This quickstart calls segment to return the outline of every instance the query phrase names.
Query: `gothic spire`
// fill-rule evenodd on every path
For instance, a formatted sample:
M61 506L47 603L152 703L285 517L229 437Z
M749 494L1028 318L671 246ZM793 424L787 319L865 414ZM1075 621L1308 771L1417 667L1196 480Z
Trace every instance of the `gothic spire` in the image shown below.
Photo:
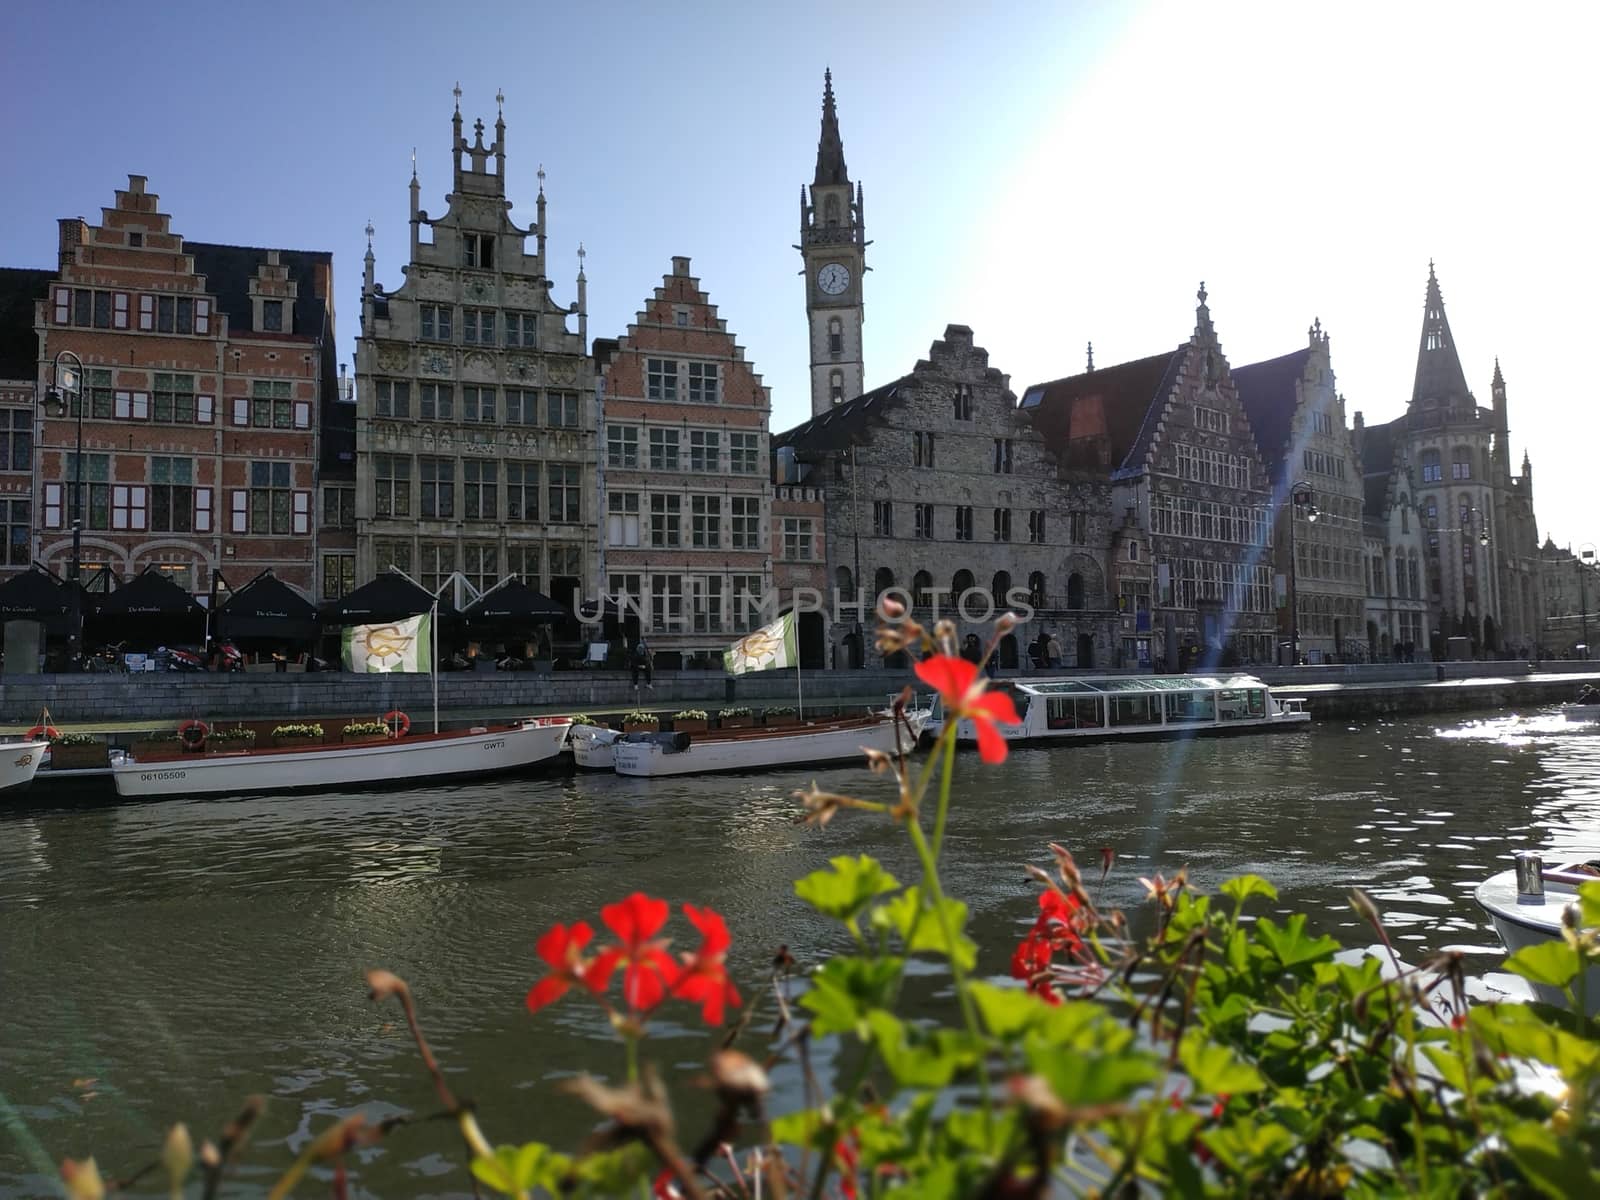
M849 184L832 87L830 68L825 71L825 86L814 185Z
M1429 397L1447 405L1451 400L1467 398L1470 393L1450 330L1433 264L1430 259L1425 306L1425 312L1412 400L1413 405Z

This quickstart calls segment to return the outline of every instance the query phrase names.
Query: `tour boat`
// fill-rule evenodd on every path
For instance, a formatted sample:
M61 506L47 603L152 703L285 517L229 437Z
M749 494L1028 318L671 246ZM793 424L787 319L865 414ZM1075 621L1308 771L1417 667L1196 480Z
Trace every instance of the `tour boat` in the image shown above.
M440 780L516 772L555 758L561 752L571 723L565 718L531 718L513 724L439 733L409 733L402 737L362 743L294 748L259 749L141 761L126 753L113 753L111 768L117 792L122 797L188 796L364 787L379 784L421 785Z
M1485 910L1509 953L1542 943L1563 940L1562 921L1565 910L1577 904L1577 886L1600 879L1600 863L1579 863L1546 867L1537 853L1525 852L1517 854L1517 866L1488 878L1474 892L1476 902ZM1600 1016L1600 967L1590 967L1582 980L1574 981L1574 992L1583 999L1588 1016ZM1542 984L1530 984L1537 998L1548 1003L1565 1007L1569 1001L1561 989Z
M0 743L0 792L19 791L30 787L49 748L49 742L44 740L24 740L24 741Z
M689 733L639 733L622 735L610 744L615 771L620 775L651 777L815 765L861 759L864 751L870 749L890 753L915 747L929 714L926 710L908 711L902 724L886 712L863 717L818 719L787 726L760 726Z
M575 765L580 769L597 770L612 770L614 766L614 743L624 736L621 732L604 726L573 724L568 739L568 746L572 751Z
M1015 680L996 685L1011 693L1022 723L996 726L1009 742L1039 742L1125 738L1167 738L1272 730L1303 725L1311 720L1303 699L1278 698L1264 682L1251 676L1150 676L1130 675ZM959 721L956 740L964 744L976 742L976 730L970 718ZM928 731L936 737L943 727L943 703L936 699Z

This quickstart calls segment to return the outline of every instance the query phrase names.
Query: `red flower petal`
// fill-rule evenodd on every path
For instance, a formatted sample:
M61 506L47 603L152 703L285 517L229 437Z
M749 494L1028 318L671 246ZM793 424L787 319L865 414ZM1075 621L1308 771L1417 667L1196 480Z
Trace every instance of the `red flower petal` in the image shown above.
M653 899L640 892L635 892L619 902L603 907L601 913L604 924L631 950L657 933L669 918L669 906L665 900Z
M582 981L593 994L599 995L607 989L611 976L624 957L624 950L614 947L603 950L582 974Z
M1017 712L1011 694L1001 691L986 691L969 703L968 710L976 719L979 714L985 714L992 720L1009 725L1021 725L1021 718Z
M536 943L536 951L539 957L552 967L561 970L569 966L569 952L575 957L592 938L593 932L586 922L579 921L569 928L560 924L553 925Z
M660 972L652 966L634 963L625 968L623 979L623 996L625 1004L635 1012L645 1012L655 1008L665 997L668 988Z
M702 959L725 953L731 944L731 936L721 915L708 908L698 908L694 905L684 904L684 913L700 932L703 942L697 953L697 958Z
M548 976L537 983L531 988L526 997L526 1005L531 1012L536 1012L563 996L570 986L568 980L559 976Z
M979 751L982 761L989 764L999 764L1007 758L1008 748L1006 742L991 720L983 717L978 717L973 720L977 733Z
M915 672L920 680L939 691L946 704L953 706L960 704L978 672L977 666L967 660L946 655L935 655L917 662Z

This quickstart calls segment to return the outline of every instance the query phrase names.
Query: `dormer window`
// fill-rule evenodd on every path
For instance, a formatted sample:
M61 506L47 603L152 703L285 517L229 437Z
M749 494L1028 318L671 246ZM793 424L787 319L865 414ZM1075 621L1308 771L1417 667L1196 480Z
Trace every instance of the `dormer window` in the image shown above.
M463 240L463 265L469 268L487 270L494 269L494 236L487 234L466 234Z
M263 300L261 306L261 330L271 332L282 332L284 327L284 302L280 300Z

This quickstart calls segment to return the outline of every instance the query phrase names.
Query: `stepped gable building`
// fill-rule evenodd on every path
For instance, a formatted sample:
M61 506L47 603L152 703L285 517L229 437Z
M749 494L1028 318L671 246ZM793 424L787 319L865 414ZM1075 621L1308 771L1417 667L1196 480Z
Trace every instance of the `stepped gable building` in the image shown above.
M17 268L0 268L0 581L30 567L34 552L33 501L34 438L37 419L39 355L35 321L35 303L45 296L53 271Z
M774 438L783 477L802 486L826 486L826 560L836 597L830 665L856 667L878 659L873 644L873 604L886 591L908 603L920 620L956 619L962 631L986 636L993 616L1009 608L1034 614L1000 643L1001 667L1025 667L1042 631L1057 635L1068 664L1084 668L1112 663L1114 622L1106 589L1110 489L1104 479L1065 471L1018 407L1007 376L993 366L967 326L950 325L908 375L841 404Z
M1366 635L1367 559L1363 549L1363 472L1351 442L1343 397L1337 393L1328 340L1318 320L1308 331L1308 346L1288 355L1232 369L1232 377L1266 470L1274 501L1274 555L1277 574L1287 581L1278 629L1280 644L1298 636L1299 655L1309 662L1358 661L1369 656L1369 641Z
M1597 547L1592 543L1562 549L1548 536L1541 548L1541 586L1544 611L1539 657L1594 658L1594 654L1588 649L1596 632L1600 632L1600 567L1597 563Z
M809 328L812 414L816 416L864 391L863 345L865 252L863 191L859 182L852 186L846 165L829 70L825 75L822 117L814 177L809 191L802 185L800 194L801 242L797 247L803 258Z
M671 268L621 340L595 344L603 382L605 530L601 546L606 590L643 629L660 665L716 664L733 638L757 626L762 599L772 585L770 534L773 501L768 440L771 395L691 271L689 257L673 257Z
M1425 661L1431 656L1430 633L1437 625L1437 616L1430 606L1425 565L1427 545L1423 523L1415 502L1416 486L1413 467L1398 455L1389 426L1366 429L1361 412L1356 413L1351 437L1352 447L1363 472L1363 551L1366 557L1366 632L1368 656L1372 661Z
M1430 603L1438 614L1433 653L1443 656L1448 638L1462 637L1473 654L1532 653L1538 644L1541 616L1539 549L1533 507L1532 469L1525 454L1520 475L1512 475L1506 385L1496 360L1490 409L1479 407L1469 388L1448 322L1437 277L1430 263L1413 393L1405 414L1384 426L1367 427L1366 467L1373 472L1412 467L1415 473L1415 501L1426 529L1426 563ZM1386 465L1382 459L1386 447L1393 454Z
M465 137L457 87L453 129L453 181L444 216L432 217L420 208L420 185L414 170L410 186L410 254L403 285L390 292L377 285L371 240L365 259L361 334L356 353L356 502L358 582L395 567L436 591L459 572L467 583L466 601L512 575L568 606L594 572L597 528L592 368L586 345L586 280L579 261L576 304L561 306L553 297L546 256L548 230L542 168L534 223L525 229L512 222L506 188L507 138L502 106L488 147L480 119L470 143Z
M64 350L80 355L84 368L82 559L87 577L103 569L125 578L154 566L191 593L207 593L218 570L235 586L266 569L309 597L315 586L315 498L320 415L336 387L332 263L330 253L188 242L174 230L143 176L133 175L95 226L75 217L59 221L59 264L35 310L39 394L51 387L56 356ZM62 575L69 572L77 419L40 411L36 434L37 558Z
M1173 351L1028 387L1021 403L1065 466L1094 471L1110 484L1112 512L1132 510L1145 539L1123 536L1127 555L1152 554L1156 561L1149 636L1140 632L1138 610L1120 615L1122 661L1133 666L1149 655L1156 669L1271 662L1276 622L1272 593L1271 490L1250 423L1212 323L1202 283L1194 335Z

